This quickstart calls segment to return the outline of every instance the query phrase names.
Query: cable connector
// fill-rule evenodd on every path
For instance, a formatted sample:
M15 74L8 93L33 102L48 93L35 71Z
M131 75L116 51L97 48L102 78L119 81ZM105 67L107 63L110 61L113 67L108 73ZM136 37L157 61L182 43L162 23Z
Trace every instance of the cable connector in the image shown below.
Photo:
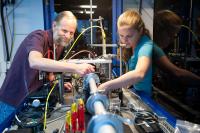
M84 131L85 129L85 113L84 115L85 110L84 103L82 99L78 99L78 131Z
M72 130L74 133L77 129L77 125L76 127L77 123L77 105L78 104L74 103L71 105L71 118Z

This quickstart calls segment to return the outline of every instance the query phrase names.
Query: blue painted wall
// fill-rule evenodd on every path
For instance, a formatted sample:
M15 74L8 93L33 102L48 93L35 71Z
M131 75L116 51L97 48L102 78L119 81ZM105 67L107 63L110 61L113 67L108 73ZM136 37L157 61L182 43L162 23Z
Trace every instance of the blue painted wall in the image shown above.
M25 37L31 32L37 29L44 29L44 23L43 4L43 0L16 0L15 4L13 5L6 5L4 8L4 16L7 34L9 48L9 52L11 52L11 48L13 43L13 48L11 56L11 62L20 44ZM4 37L2 33L2 30L3 32L1 21L0 24L0 45L1 43L0 50L0 87L4 79L6 70L9 68L9 62L6 62L5 46Z

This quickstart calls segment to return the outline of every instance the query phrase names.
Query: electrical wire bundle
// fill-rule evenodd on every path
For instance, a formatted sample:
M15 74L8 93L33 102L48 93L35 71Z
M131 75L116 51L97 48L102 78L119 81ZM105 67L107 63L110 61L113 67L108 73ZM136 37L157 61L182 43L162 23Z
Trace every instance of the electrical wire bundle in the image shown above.
M43 131L42 127L43 123L43 118L44 118L43 114L43 110L39 110L35 108L29 108L31 107L27 108L26 108L22 110L17 114L15 116L15 121L14 121L19 127L20 128L29 128L33 130L33 132L36 132L34 133L41 131Z
M165 119L166 121L166 118L157 116L156 114L150 111L145 110L143 109L139 109L132 104L128 104L128 106L126 107L121 107L120 110L127 113L131 115L132 123L138 132L143 133L162 133L167 132L165 133L170 133L170 132L167 127L166 127L162 124Z

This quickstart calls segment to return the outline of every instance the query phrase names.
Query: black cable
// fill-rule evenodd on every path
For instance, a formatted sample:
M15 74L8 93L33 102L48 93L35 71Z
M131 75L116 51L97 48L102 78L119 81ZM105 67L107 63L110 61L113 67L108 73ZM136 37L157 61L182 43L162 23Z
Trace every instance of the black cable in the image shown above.
M8 8L6 6L6 18L7 22L6 20L8 26L10 37L11 35L11 41L12 39L11 27L10 24L9 19L7 14L8 10L7 12Z
M6 47L6 49L7 61L10 61L9 51L8 44L7 35L5 25L4 14L4 10L3 9L4 5L3 0L1 0L1 4L0 2L1 8L1 17L3 29L4 39Z
M32 128L38 126L40 123L41 125L44 117L43 115L43 111L39 111L33 108L29 108L21 110L18 114L15 115L16 122L20 127L25 128Z
M19 4L20 6L21 4L24 0L22 0L18 2L17 1L13 9L7 13L8 17L12 12L14 12L15 9L18 8Z
M12 54L14 46L14 42L15 32L15 26L14 21L15 17L14 10L14 5L13 3L13 7L12 20L13 18L12 27L12 34L11 31L10 24L9 23L7 9L6 11L6 15L9 28L11 37L11 44L10 53L9 54L10 58L12 58Z

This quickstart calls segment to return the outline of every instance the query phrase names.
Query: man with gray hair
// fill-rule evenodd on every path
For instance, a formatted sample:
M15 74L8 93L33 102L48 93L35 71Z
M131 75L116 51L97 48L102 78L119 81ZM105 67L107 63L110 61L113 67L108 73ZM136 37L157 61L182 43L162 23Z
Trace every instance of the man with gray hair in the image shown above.
M36 30L31 33L24 39L19 47L13 60L10 68L7 74L2 86L0 90L0 133L4 129L6 125L8 125L10 121L19 107L24 101L27 96L31 93L35 91L43 85L42 80L39 80L39 71L54 72L67 72L79 74L80 76L84 76L84 75L94 71L94 66L87 64L77 64L69 63L62 61L58 61L63 51L63 48L68 45L70 41L74 36L76 30L77 24L77 20L73 13L69 11L64 11L59 13L55 19L52 25L52 29L48 30Z

